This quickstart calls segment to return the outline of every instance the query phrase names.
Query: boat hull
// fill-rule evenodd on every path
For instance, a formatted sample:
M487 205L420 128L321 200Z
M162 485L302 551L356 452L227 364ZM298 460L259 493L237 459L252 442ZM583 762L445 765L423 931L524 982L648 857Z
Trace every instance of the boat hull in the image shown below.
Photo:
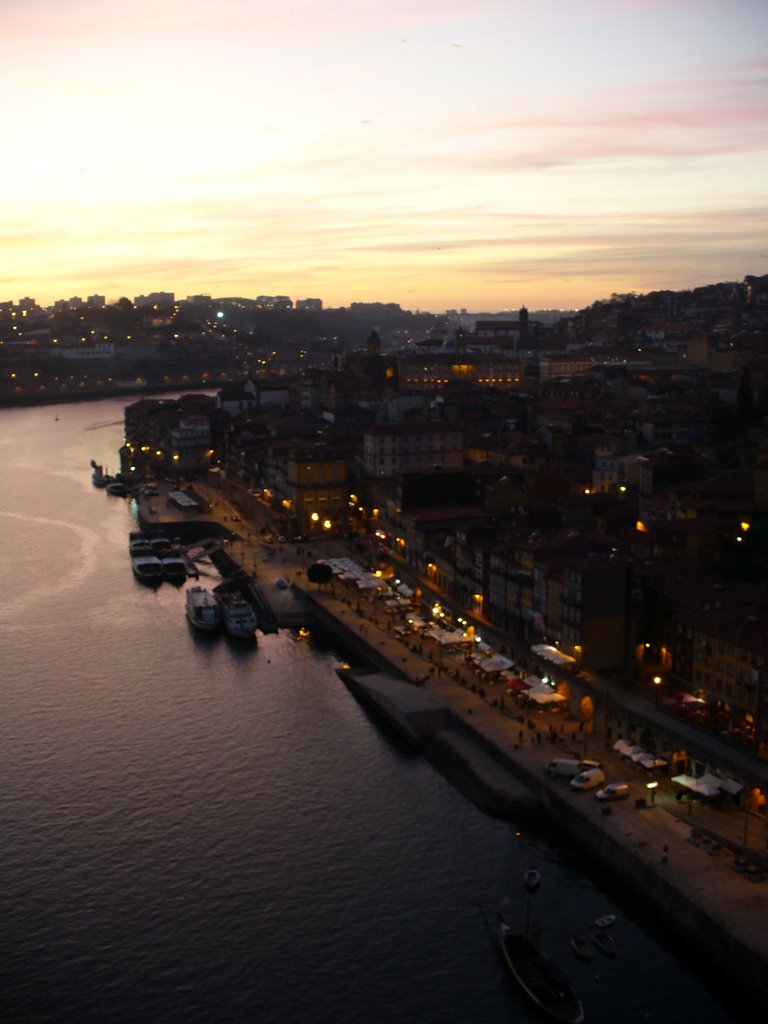
M131 566L135 578L145 585L157 586L162 582L163 578L162 564L160 560L150 555L142 555L133 554L131 557Z
M246 600L235 594L221 593L216 596L220 606L222 621L225 629L229 635L236 639L249 641L253 641L256 637L257 619L254 609Z
M544 1016L551 1020L580 1024L584 1019L583 1009L570 984L557 966L537 948L525 934L501 920L499 924L499 938L502 955L509 972L520 988Z
M221 617L218 604L212 594L203 587L193 587L188 590L186 595L185 612L188 621L194 628L204 632L213 632L219 628L221 621Z

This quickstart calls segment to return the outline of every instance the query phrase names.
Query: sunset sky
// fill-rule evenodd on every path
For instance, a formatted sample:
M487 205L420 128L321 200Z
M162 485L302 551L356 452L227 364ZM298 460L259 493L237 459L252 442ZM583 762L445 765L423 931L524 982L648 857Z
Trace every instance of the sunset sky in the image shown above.
M768 1L748 0L299 0L0 0L0 81L3 99L3 157L0 166L0 299L36 298L42 305L75 295L103 294L110 301L158 290L186 295L320 297L327 307L362 301L396 302L411 310L580 308L613 292L679 289L768 272Z

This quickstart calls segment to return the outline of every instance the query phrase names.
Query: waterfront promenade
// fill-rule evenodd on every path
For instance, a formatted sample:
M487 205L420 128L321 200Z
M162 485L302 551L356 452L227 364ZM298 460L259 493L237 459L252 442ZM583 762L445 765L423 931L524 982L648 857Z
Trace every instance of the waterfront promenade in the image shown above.
M228 555L253 578L279 621L300 621L302 607L313 606L345 636L355 638L356 651L415 684L444 703L460 730L461 756L476 778L490 789L501 793L507 784L525 782L554 819L580 842L587 841L604 865L611 866L653 906L670 911L679 930L713 956L729 960L729 970L760 998L768 999L768 930L765 925L768 902L768 883L765 879L767 829L765 822L733 805L725 809L679 802L669 780L659 775L655 791L647 790L648 774L619 756L596 722L595 730L585 735L574 715L502 703L491 686L479 687L472 665L447 658L434 643L421 635L400 636L381 607L340 583L321 588L306 581L307 566L319 558L350 556L346 542L324 539L319 544L263 543L258 524L231 520L239 512L219 495L212 493L213 517L240 533L227 546ZM556 756L597 758L604 764L608 781L630 783L631 798L611 804L610 814L604 814L593 792L575 792L565 779L548 777L543 767Z

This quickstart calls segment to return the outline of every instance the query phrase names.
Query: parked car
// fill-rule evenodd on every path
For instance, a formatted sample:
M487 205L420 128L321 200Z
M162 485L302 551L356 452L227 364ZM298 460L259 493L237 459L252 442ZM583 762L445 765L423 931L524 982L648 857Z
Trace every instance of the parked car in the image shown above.
M625 783L614 783L607 785L596 793L596 799L603 801L616 800L626 798L629 794L629 785Z
M549 775L560 776L574 777L579 773L580 767L579 761L574 759L555 758L545 766L545 770Z
M598 768L591 768L576 775L570 782L571 787L577 790L581 790L592 789L606 782L606 777L603 771Z
M555 776L573 777L582 772L592 768L602 768L602 764L596 760L586 759L581 760L565 758L555 758L546 765L544 770L550 775Z

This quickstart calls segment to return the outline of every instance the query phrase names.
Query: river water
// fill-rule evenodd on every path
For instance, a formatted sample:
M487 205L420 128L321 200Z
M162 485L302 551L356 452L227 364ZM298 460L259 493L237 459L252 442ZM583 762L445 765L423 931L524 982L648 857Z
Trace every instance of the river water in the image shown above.
M739 1019L708 986L707 974L665 938L630 895L610 886L564 839L523 814L513 823L487 817L422 758L407 751L356 702L334 673L339 655L294 641L287 632L262 637L256 650L193 635L183 615L183 588L148 589L133 581L127 553L127 533L135 527L131 503L91 487L90 459L114 469L122 436L123 402L112 401L0 411L0 935L0 1021L36 1024L228 1024L234 1022L329 1024L524 1023L536 1019L505 974L487 924L493 908L503 904L514 917L526 913L521 876L534 863L544 878L531 907L542 945L568 973L592 1022L680 1021L716 1024ZM617 958L581 963L570 950L568 937L608 911L616 914Z

